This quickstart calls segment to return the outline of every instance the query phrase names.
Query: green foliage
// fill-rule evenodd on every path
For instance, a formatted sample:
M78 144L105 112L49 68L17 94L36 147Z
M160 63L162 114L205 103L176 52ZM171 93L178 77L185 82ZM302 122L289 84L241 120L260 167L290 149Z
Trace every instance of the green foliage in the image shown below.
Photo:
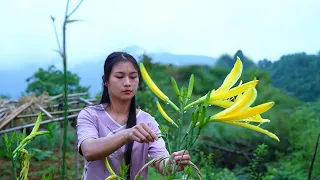
M0 99L10 99L10 96L5 94L0 94Z
M43 174L41 180L52 180L53 173L51 171L48 175L47 177L46 174Z
M260 81L256 88L259 93L254 105L274 100L276 105L261 117L272 120L269 124L263 124L263 128L276 134L281 139L280 143L274 141L264 135L239 127L222 124L209 124L203 129L202 134L194 147L195 153L191 154L192 160L200 169L204 179L247 179L255 177L259 179L306 179L308 174L320 124L320 98L315 89L305 89L305 95L308 91L315 101L306 103L297 99L293 93L289 94L287 90L282 87L275 87L274 78L282 78L283 87L291 86L296 82L289 79L296 79L300 84L295 85L296 90L309 87L304 85L309 83L309 76L313 77L314 82L319 82L318 77L319 73L315 75L315 59L319 60L319 55L315 56L299 54L283 57L279 61L273 63L267 60L260 61L258 65L260 69L252 67L244 72L240 79L244 82L250 81L255 77ZM193 98L197 98L204 95L210 90L219 86L232 67L225 68L196 65L178 67L153 63L151 58L145 55L143 59L150 75L163 92L175 103L179 102L171 83L171 78L168 74L172 75L175 79L178 87L182 86L187 90L190 75L194 74ZM27 150L35 148L42 150L34 153L34 159L44 159L49 156L45 152L58 149L60 141L60 124L48 124L46 127L50 134L36 138L26 146ZM163 131L164 138L171 136L164 131L174 132L176 128L172 126L163 118L155 107L155 103L157 99L144 83L142 83L137 94L137 106L154 116ZM242 154L234 154L213 149L212 145L216 145L241 152L250 153L254 152L258 155L248 165L248 161ZM12 144L11 150L6 148L3 140L0 144L0 155L10 158L10 152L19 145L16 140ZM318 150L311 179L315 179L320 173L320 150ZM68 142L70 149L74 148L75 132L70 129ZM160 175L156 173L153 168L149 168L149 179L158 179ZM169 105L162 106L168 114L175 114ZM190 121L191 114L188 110L185 116L185 121ZM218 110L209 107L207 114L212 114ZM268 151L264 151L259 145L263 143L268 147ZM17 134L8 136L6 142L10 141L11 136L21 137ZM190 179L196 179L196 173L192 172ZM170 118L176 121L180 117L174 115ZM305 58L301 63L298 58ZM297 74L304 72L304 77ZM234 58L230 57L233 66ZM183 124L183 129L189 128ZM275 76L275 72L282 74ZM255 150L257 146L261 151ZM299 62L301 65L293 64ZM280 62L285 60L286 63Z
M47 159L50 158L53 153L53 151L48 150L44 150L36 148L29 148L28 150L37 161L42 161Z
M45 70L41 68L30 77L25 80L29 83L28 84L26 91L28 93L34 93L35 95L39 95L45 92L48 92L50 96L57 95L63 93L64 83L64 76L62 71L57 69L54 65L50 65L47 70ZM89 90L89 87L82 86L78 83L80 83L80 77L76 74L74 74L69 71L67 72L68 80L68 93L70 93L85 92Z
M202 176L203 179L210 180L217 180L215 179L222 180L235 180L237 179L235 174L226 168L218 169L213 160L214 153L213 155L212 153L206 154L202 151L201 151L193 154L192 154L197 163L197 165L200 169ZM195 173L193 173L193 176L195 180L196 178Z
M124 157L122 160L122 164L119 169L120 173L120 177L126 177L127 175L127 173L129 169L129 165L126 165Z
M273 85L286 91L288 94L296 97L303 101L316 101L320 96L320 60L320 55L308 55L305 53L299 53L295 54L287 55L281 57L280 60L273 62L267 60L263 60L258 63L259 68L263 69L271 74Z
M204 130L199 142L195 145L195 149L199 148L207 153L214 152L209 146L216 144L240 151L246 151L258 146L259 144L264 143L271 149L264 157L265 161L262 162L264 170L264 175L259 175L263 179L271 179L278 176L284 172L291 172L288 165L288 171L281 170L278 165L278 153L282 153L284 156L291 153L287 148L292 145L288 135L292 134L294 130L290 129L294 117L290 115L298 105L303 103L291 96L289 96L283 91L274 87L272 84L271 76L268 72L252 67L244 72L241 79L244 83L252 80L256 77L259 81L257 88L259 95L254 105L256 105L270 101L274 101L276 104L271 110L263 114L263 118L271 119L271 123L263 125L263 128L276 134L282 142L278 143L259 133L239 127L222 124L208 124ZM149 72L154 81L174 102L180 101L171 97L176 97L176 92L172 90L172 86L170 78L166 79L167 74L173 74L176 80L177 86L187 85L189 80L190 74L194 74L195 78L195 82L193 91L195 98L203 95L213 88L217 88L229 72L231 68L225 69L216 67L200 66L199 65L180 67L167 66L150 63L152 71ZM216 153L214 159L216 160L214 164L217 167L204 172L218 172L218 168L244 166L247 161L243 156L235 155L230 158L224 158L225 153ZM155 98L149 90L144 87L143 93L148 93L143 99L141 108L147 107L147 109L152 110L155 103ZM159 117L157 111L153 111L149 114L157 115L156 119L160 125L167 124L167 121L162 121L161 116ZM199 163L198 159L194 161L196 165L204 169L205 164ZM227 174L224 170L214 175L221 176ZM216 110L208 108L208 113L213 114ZM171 114L170 110L165 110ZM175 120L179 117L173 117ZM312 143L307 143L312 146ZM305 127L303 125L298 127ZM214 176L212 174L207 176Z
M288 146L288 154L281 153L277 153L279 160L279 176L284 177L291 179L299 178L304 179L307 177L315 147L316 140L319 133L320 121L320 101L316 101L318 102L304 104L296 108L294 112L290 116L290 123L288 128L290 133L288 135L288 139L290 143L290 146ZM318 148L318 152L315 161L311 180L317 177L320 173L320 152Z
M262 179L267 175L264 169L263 170L262 162L263 164L263 159L267 151L267 146L264 144L262 144L257 147L254 152L255 152L255 158L253 159L252 160L246 168L245 167L247 174L248 172L247 177L248 175L247 179L251 180Z

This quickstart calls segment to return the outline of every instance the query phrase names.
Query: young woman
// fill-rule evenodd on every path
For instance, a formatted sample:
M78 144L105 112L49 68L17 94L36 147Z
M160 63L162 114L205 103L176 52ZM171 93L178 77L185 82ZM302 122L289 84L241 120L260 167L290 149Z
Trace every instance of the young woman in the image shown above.
M135 95L141 80L141 76L137 62L132 55L122 52L113 52L107 58L104 65L103 86L103 93L100 104L86 107L79 113L77 121L78 151L85 159L82 179L95 180L103 180L111 174L105 166L104 160L107 156L110 165L118 176L120 173L119 168L122 164L122 160L125 159L126 164L130 164L130 168L127 174L128 179L133 179L137 173L148 160L148 157L155 158L164 155L169 155L162 138L157 139L161 132L158 127L158 124L152 116L140 109L136 109L136 104ZM190 157L187 151L183 157L182 156L183 150L172 154L173 159L177 162L182 158L182 163L178 170L181 171L184 167L190 163ZM162 172L163 162L157 162L153 164L159 172ZM140 174L144 179L148 179L148 171L146 170Z

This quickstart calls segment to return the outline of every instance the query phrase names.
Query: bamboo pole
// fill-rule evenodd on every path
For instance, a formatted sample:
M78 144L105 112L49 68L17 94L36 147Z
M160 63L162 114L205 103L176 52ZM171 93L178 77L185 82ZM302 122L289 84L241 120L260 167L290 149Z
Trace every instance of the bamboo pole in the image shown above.
M21 129L33 127L36 124L34 123L29 123L31 124L21 125L23 126L18 126L13 128L7 129L0 131L0 135L6 133L11 132L17 130L21 130ZM64 117L58 117L60 118L56 118L43 121L40 122L40 125L42 125L54 122L60 121L60 122L64 120ZM77 114L73 114L68 116L68 120L69 119L73 120L72 119L77 117L79 115Z
M40 105L37 103L36 106L44 113L49 117L52 118L54 117Z
M86 103L90 105L94 104L93 103L83 98L79 97L79 100Z
M0 122L1 123L0 125L0 129L1 129L5 126L10 122L23 111L31 105L33 104L33 101L29 102L28 102L19 107L19 108L8 116L7 117L6 119Z
M37 114L26 114L24 115L18 115L17 118L23 118L36 117L39 115ZM52 115L55 115L64 113L64 111L56 111L52 112L48 112ZM71 112L78 112L82 110L82 108L78 108L80 109L72 109L68 110L69 114ZM43 116L45 115L47 114L43 114Z

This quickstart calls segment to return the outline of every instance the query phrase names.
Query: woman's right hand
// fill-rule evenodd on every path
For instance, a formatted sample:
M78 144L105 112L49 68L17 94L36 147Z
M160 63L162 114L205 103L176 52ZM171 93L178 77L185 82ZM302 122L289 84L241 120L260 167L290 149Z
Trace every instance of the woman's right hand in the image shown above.
M146 143L153 142L156 140L158 140L158 138L156 134L149 126L144 123L139 123L133 127L126 130L127 131L126 136L129 141L136 141L140 143Z

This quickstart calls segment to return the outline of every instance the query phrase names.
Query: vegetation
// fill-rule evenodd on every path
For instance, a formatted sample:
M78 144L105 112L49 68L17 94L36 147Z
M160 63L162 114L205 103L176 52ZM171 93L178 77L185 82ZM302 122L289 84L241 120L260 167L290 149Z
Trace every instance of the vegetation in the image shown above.
M319 69L320 55L308 55L304 53L285 55L277 61L273 62L266 60L259 61L257 65L250 63L247 57L250 68L245 68L241 80L246 83L256 78L260 81L256 87L258 94L257 98L253 105L257 105L271 100L276 102L274 107L264 114L264 118L271 119L270 123L261 125L262 128L267 129L277 135L281 141L279 143L259 133L235 126L226 125L221 123L209 124L203 130L193 148L192 155L192 161L199 167L204 179L308 179L312 159L314 154L320 126L320 104ZM168 74L174 77L179 87L188 87L190 75L194 74L194 87L191 102L201 97L209 91L220 86L231 68L228 63L234 64L234 57L228 55L221 57L215 67L198 65L177 67L176 66L153 63L151 58L145 55L140 59L144 64L153 80L167 96L172 97L171 101L175 103L180 101L172 90L171 80ZM59 146L57 146L60 137L59 124L53 123L45 126L49 134L36 137L24 147L31 155L30 166L28 175L29 179L47 178L51 175L53 179L60 179L59 171ZM63 91L63 75L52 66L45 70L40 70L29 80L28 93L40 94L46 91L58 94ZM6 147L8 140L4 137L23 137L21 132L16 132L16 136L11 133L0 136L0 176L4 179L12 179L11 160L12 150L16 148L19 141L13 143L11 150ZM161 126L168 126L168 122L164 119L155 107L157 99L143 82L137 95L137 105L154 116ZM74 159L76 136L73 128L69 127L67 143L67 167L66 176L70 179L74 177L75 170L73 164ZM81 91L88 87L79 86L79 77L69 71L68 80L70 88L69 92ZM320 153L318 148L313 165L310 179L315 179L320 176ZM154 169L149 168L150 179L158 177ZM185 121L190 122L191 112L186 111ZM176 110L164 107L169 115ZM61 83L60 88L56 88L50 82ZM181 123L183 127L187 128L188 124ZM22 170L18 164L17 173ZM191 177L196 178L196 174L192 173ZM212 110L211 114L219 110ZM171 117L176 121L178 117ZM82 167L78 167L81 173Z
M288 94L296 97L302 101L317 101L320 97L320 72L319 74L320 66L320 55L308 55L305 53L298 53L282 56L279 61L273 62L266 60L259 61L258 67L270 73L272 80L274 86L284 90Z
M28 93L33 93L38 96L42 94L44 92L46 92L52 96L62 94L64 91L64 75L63 71L59 70L53 65L50 65L47 70L41 68L30 77L25 80L29 83L28 84L26 91ZM80 77L76 74L72 73L69 71L67 72L68 80L68 89L69 93L85 92L89 90L90 87L81 86L80 83Z

